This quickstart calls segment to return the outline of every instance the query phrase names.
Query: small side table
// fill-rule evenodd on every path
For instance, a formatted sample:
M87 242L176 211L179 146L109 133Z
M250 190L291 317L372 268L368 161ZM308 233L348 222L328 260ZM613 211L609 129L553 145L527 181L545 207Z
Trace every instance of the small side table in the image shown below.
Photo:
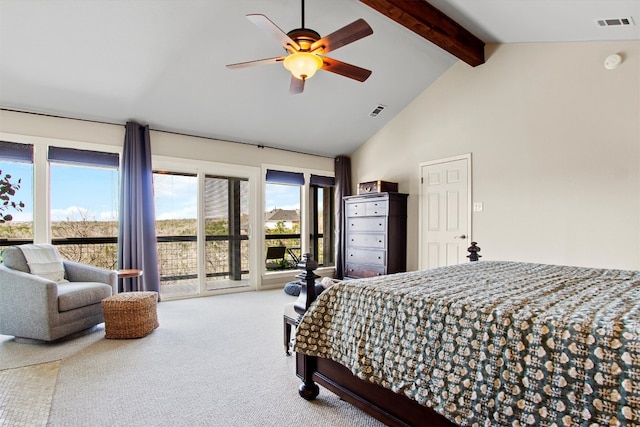
M123 279L123 285L122 290L124 293L125 285L125 280L129 278L132 279L132 286L133 284L133 279L135 279L135 288L133 285L131 290L140 291L140 278L143 274L143 270L135 269L123 269L119 270L116 270L117 275L118 279Z
M297 328L301 316L294 310L295 302L291 302L284 306L283 322L284 332L284 346L286 355L289 356L291 355L291 348L292 340L291 336L292 328Z

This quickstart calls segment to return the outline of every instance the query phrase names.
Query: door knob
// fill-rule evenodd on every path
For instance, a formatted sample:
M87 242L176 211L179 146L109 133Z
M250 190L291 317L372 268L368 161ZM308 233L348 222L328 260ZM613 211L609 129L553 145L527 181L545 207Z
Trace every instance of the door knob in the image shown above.
M463 235L453 237L455 238L466 239L467 236L463 234Z

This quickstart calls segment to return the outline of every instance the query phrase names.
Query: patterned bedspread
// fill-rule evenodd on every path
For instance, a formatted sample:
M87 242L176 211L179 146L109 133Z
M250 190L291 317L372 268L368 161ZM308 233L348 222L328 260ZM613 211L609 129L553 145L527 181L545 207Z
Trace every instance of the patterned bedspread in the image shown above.
M457 424L464 426L580 426L640 425L640 272L582 268L522 263L481 261L454 266L343 282L325 291L305 314L296 334L295 351L335 360L348 368L359 378L381 385L430 407Z

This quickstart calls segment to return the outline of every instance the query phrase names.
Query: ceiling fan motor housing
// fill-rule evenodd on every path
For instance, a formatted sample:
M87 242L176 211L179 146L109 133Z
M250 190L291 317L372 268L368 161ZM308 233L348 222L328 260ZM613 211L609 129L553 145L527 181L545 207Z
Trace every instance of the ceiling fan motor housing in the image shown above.
M298 44L303 52L309 51L310 47L313 43L321 38L320 34L313 30L305 28L298 28L288 32L287 35Z

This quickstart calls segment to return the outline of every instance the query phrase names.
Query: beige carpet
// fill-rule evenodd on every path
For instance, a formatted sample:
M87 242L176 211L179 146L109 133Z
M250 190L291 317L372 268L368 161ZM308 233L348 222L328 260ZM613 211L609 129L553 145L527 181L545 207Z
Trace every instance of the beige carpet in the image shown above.
M158 310L160 327L147 337L133 340L106 340L103 329L82 338L50 347L16 343L11 340L0 340L0 360L6 365L18 362L21 351L31 360L42 359L61 358L48 421L49 426L276 426L296 424L308 426L377 426L381 424L324 389L316 401L308 402L298 397L294 358L285 356L282 341L282 310L285 303L295 300L280 290L253 292L159 303ZM12 362L5 363L5 354Z

